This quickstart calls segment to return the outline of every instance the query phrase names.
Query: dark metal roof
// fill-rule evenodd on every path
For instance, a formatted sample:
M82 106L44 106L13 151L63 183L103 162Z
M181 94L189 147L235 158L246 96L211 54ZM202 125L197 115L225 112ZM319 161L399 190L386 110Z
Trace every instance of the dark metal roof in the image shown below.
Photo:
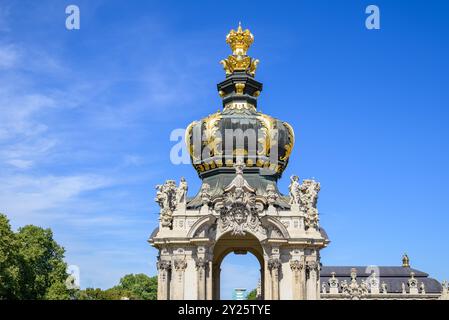
M281 194L276 183L276 177L271 175L261 175L258 168L244 168L244 178L256 191L256 195L264 195L268 184L273 184L279 196L275 206L284 209L291 207L288 203L289 198ZM206 174L203 178L203 183L208 183L211 189L209 194L213 197L222 195L223 191L232 181L235 177L235 168L218 168L222 173L215 173L208 176ZM187 204L187 209L197 209L202 206L201 193L201 188L195 197L190 198Z
M414 272L416 278L421 277L426 277L430 276L426 273L412 268L399 266L335 266L323 266L320 274L323 276L329 276L330 278L332 272L335 272L337 277L345 276L350 277L351 269L355 268L357 273L357 277L370 277L372 268L378 268L379 272L378 276L385 277L403 277L410 278L410 273Z
M408 281L411 272L415 272L415 277L418 281L418 287L420 287L421 283L424 283L426 293L442 293L442 285L436 280L432 278L429 278L427 273L412 268L397 266L375 266L379 269L376 274L380 281L380 283L385 282L387 285L387 289L388 293L401 293L403 282L406 286L406 292L409 293L408 285ZM357 272L357 281L358 283L370 276L372 268L368 266L323 266L320 273L320 281L327 284L332 272L336 273L336 277L340 282L344 280L349 282L351 279L350 273L352 268L355 268Z
M154 238L157 234L159 231L159 227L156 227L151 234L149 238L150 239Z

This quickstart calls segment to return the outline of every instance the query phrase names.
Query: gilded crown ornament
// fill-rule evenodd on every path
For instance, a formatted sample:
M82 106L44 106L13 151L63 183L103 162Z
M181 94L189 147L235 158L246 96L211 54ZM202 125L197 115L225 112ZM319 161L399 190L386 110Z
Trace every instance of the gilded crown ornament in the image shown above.
M247 28L244 32L239 21L239 25L236 32L233 28L226 37L226 43L230 45L234 55L246 55L247 51L251 45L254 41L254 37Z
M264 85L253 78L258 61L247 55L247 51L254 41L254 37L248 29L244 30L240 23L237 29L231 30L225 39L232 49L232 54L226 59L221 61L226 72L226 79L217 84L217 91L222 99L223 109L200 120L192 122L187 128L185 134L185 140L194 168L203 179L221 172L229 172L238 159L242 159L248 168L244 170L255 172L258 171L269 172L279 179L288 163L293 147L295 138L293 129L289 124L261 112L257 111L257 100ZM201 205L214 195L211 193L205 196L206 201L201 201ZM214 188L212 183L209 188Z
M240 22L236 32L233 28L226 37L226 41L230 46L232 50L233 54L228 56L228 58L220 61L224 68L227 76L234 73L234 71L246 71L249 75L254 76L259 60L251 58L247 55L247 51L251 45L254 41L254 37L251 32L247 29L243 31Z

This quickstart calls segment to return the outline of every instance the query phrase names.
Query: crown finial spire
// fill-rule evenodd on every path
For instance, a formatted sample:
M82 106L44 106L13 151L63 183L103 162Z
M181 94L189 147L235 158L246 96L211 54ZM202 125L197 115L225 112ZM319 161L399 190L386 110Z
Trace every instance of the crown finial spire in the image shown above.
M246 71L249 75L254 76L259 60L253 59L246 54L248 50L254 41L254 37L249 29L243 30L240 21L237 30L232 29L226 37L226 43L229 44L232 50L232 55L228 56L228 58L221 61L220 62L223 66L226 72L226 75L230 75L236 71Z
M402 258L402 266L405 267L409 268L410 266L410 261L408 256L405 252Z

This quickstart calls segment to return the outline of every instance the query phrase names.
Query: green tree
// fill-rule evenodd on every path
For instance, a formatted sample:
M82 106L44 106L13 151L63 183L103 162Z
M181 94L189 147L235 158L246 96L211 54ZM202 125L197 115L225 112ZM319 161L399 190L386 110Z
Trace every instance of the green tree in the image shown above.
M123 292L132 295L128 298L134 298L142 300L157 300L157 276L151 277L144 274L128 274L121 278L118 286L114 287L114 289L120 289L125 291Z
M16 299L18 295L19 284L20 280L20 275L18 251L18 242L16 236L12 230L6 215L0 214L0 299Z
M138 300L139 298L132 293L127 290L119 288L117 286L106 290L102 290L98 288L94 289L95 288L88 288L84 290L79 290L76 295L76 299L81 300L120 300L124 298L127 298L131 300Z
M70 291L65 287L65 281L68 276L66 270L67 266L63 259L64 257L64 249L57 244L50 229L45 229L32 225L28 225L20 229L16 235L19 243L18 252L20 258L21 278L19 298L24 299L68 299L70 295Z
M50 229L44 229L30 225L20 228L18 232L14 233L11 229L9 221L5 215L0 214L0 299L69 299L73 292L69 291L65 285L65 280L67 279L66 264L63 259L64 257L64 249L57 244Z
M105 296L104 291L98 288L88 288L84 290L79 290L76 295L76 299L81 300L106 300Z
M246 300L257 300L257 289L252 289L254 290L250 291L246 297Z

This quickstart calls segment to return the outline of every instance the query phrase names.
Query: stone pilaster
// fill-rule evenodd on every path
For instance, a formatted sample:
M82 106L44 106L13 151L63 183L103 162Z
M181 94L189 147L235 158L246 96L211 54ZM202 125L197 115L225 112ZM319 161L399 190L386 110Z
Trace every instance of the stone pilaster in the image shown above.
M197 298L199 300L206 300L207 298L206 294L207 290L206 288L207 286L206 280L207 276L207 267L208 263L203 259L205 258L198 258L196 262L197 276L198 281L197 285L198 289Z
M157 264L158 272L158 289L157 296L158 300L169 300L170 298L170 280L171 266L171 262L166 260L159 260Z
M306 299L309 300L316 300L319 298L318 295L319 289L318 284L318 280L319 264L315 261L307 261L306 266Z
M208 263L208 267L206 271L207 276L206 285L206 299L208 300L212 300L213 298L213 277L212 270L213 262L210 260Z
M172 294L173 300L183 300L184 298L184 276L185 270L187 266L187 261L184 259L175 259L174 262L174 267L175 273L173 277L172 276L173 287L172 285L174 293Z
M304 280L303 275L304 265L298 260L292 260L290 261L290 265L292 272L292 279L293 299L296 300L300 300L304 299Z
M279 278L280 270L282 266L280 259L276 258L270 258L268 262L268 269L270 270L271 278L272 291L271 294L272 300L279 300Z

